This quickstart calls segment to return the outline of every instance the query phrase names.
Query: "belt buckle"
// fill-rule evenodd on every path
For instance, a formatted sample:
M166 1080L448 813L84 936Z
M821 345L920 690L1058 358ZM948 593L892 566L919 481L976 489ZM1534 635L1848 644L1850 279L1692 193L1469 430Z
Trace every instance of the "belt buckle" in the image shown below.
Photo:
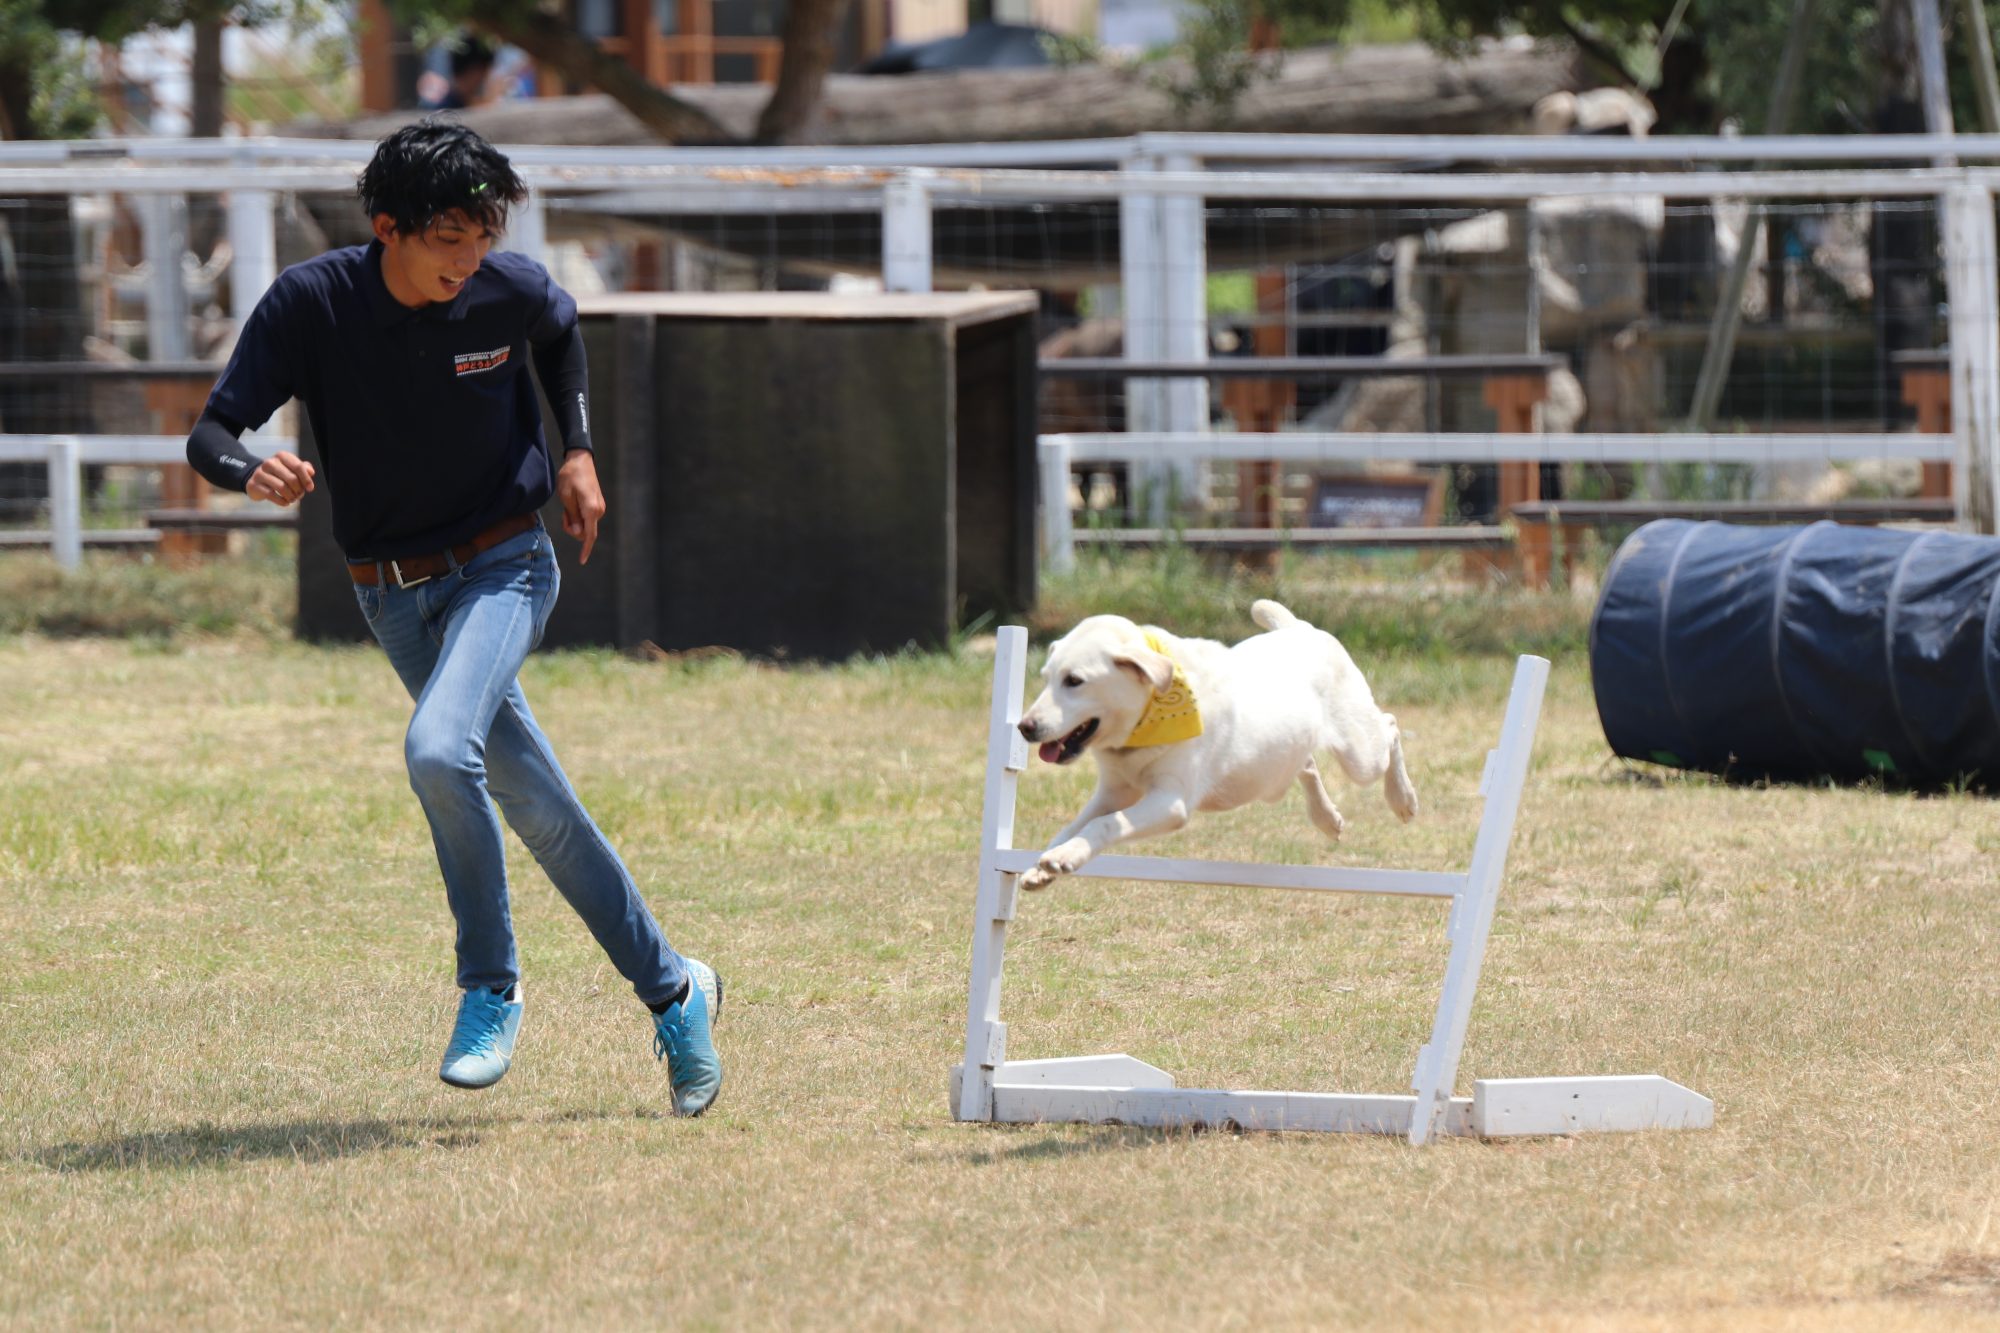
M396 580L396 586L400 589L406 590L418 586L431 580L435 575L426 575L413 580L406 580L400 568L399 561L392 560L387 563Z

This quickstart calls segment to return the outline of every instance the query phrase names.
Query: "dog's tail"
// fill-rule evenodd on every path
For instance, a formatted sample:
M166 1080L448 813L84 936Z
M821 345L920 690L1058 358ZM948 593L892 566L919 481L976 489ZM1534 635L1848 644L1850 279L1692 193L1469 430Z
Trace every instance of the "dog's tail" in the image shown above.
M1278 630L1302 623L1290 610L1274 600L1261 599L1254 602L1251 608L1251 614L1254 621L1265 630Z
M1393 715L1384 713L1382 717L1390 738L1388 770L1384 780L1384 791L1387 802L1393 813L1401 820L1407 822L1415 817L1419 808L1418 796L1407 772L1402 742L1403 734Z

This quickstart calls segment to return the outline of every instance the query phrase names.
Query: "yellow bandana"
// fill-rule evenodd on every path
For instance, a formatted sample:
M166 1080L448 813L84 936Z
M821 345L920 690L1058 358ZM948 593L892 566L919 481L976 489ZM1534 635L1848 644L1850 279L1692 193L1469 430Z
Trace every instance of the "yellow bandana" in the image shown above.
M1169 657L1172 667L1172 677L1168 688L1155 692L1130 735L1122 744L1127 748L1158 746L1192 739L1202 734L1203 726L1196 697L1180 665ZM1148 633L1144 636L1149 647L1166 657L1166 650L1155 635Z

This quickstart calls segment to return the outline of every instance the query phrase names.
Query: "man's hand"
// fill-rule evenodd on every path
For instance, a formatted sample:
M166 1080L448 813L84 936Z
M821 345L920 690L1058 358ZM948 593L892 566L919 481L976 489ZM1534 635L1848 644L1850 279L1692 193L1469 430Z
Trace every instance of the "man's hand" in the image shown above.
M287 506L297 501L306 493L315 489L313 465L288 452L280 451L265 459L252 474L246 485L246 492L252 499L262 499L281 506Z
M606 511L606 504L599 484L591 451L578 448L567 453L557 473L556 490L564 511L563 529L571 536L583 542L578 564L587 564L595 542L599 523Z

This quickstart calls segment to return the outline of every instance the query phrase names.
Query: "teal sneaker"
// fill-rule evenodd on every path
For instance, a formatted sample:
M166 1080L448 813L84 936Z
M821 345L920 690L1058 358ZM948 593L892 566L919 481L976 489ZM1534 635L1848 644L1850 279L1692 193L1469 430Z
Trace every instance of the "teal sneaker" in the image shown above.
M711 1037L712 1015L719 1011L722 995L721 979L706 964L686 959L692 983L684 1000L653 1016L655 1028L654 1054L667 1062L674 1112L681 1116L698 1116L713 1103L722 1082L722 1068Z
M440 1069L440 1078L449 1085L470 1089L486 1088L499 1081L509 1069L523 1012L521 985L517 982L505 998L482 986L465 990L453 1033Z

